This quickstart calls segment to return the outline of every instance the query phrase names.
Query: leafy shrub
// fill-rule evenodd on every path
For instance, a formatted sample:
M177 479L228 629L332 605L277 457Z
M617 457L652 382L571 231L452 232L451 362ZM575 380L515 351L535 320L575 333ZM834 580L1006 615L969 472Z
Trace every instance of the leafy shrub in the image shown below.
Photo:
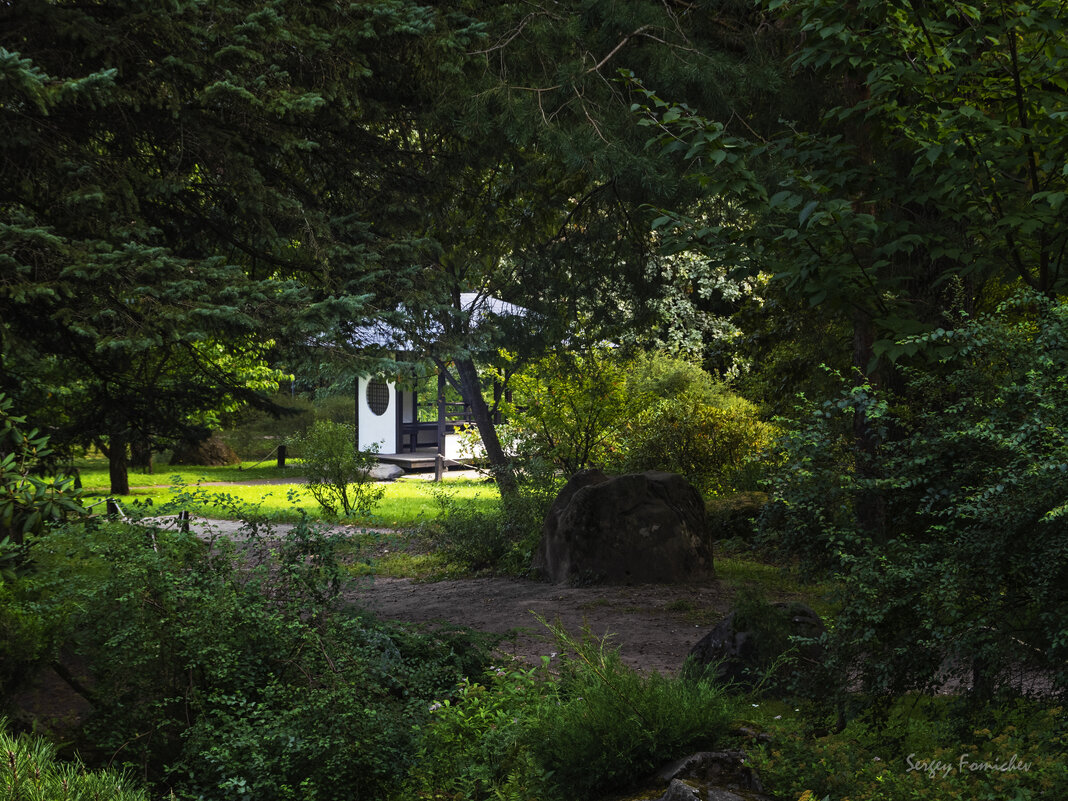
M352 425L321 420L315 422L304 436L297 440L297 447L303 462L303 469L308 481L307 488L328 515L368 515L383 497L385 489L370 478L370 471L376 464L375 451L361 451L356 448L356 430Z
M544 656L541 670L514 667L493 669L482 683L466 682L456 700L435 703L432 723L424 732L420 757L402 797L485 799L581 799L634 782L668 761L714 743L728 728L731 708L721 692L708 683L665 678L655 673L644 677L623 666L616 652L588 636L579 642L557 629L558 643L569 651L558 664Z
M295 676L268 679L262 686L239 693L223 690L206 698L204 712L187 734L183 761L173 767L189 776L181 788L190 797L225 798L240 794L259 799L313 798L342 800L381 797L403 777L415 757L413 726L425 720L432 697L453 690L464 669L480 669L481 662L458 653L473 643L460 635L447 633L435 640L439 653L430 652L427 639L356 616L341 615L305 645L323 650L321 659L300 660L312 681L298 681Z
M89 772L78 762L61 762L56 760L56 747L42 738L24 735L12 736L6 729L7 721L0 717L0 801L96 801L101 798L110 801L148 801L148 795L127 777L112 771Z
M685 399L696 405L726 410L739 409L750 413L755 408L752 404L730 391L726 385L692 362L662 353L655 352L637 355L626 364L626 389L629 396L642 400L643 405L654 404L662 400Z
M55 629L65 658L74 658L88 676L77 684L93 709L78 739L83 753L138 770L162 793L171 789L178 798L223 799L243 794L260 799L381 797L402 778L414 754L413 726L423 718L431 700L449 695L461 677L484 669L487 647L481 639L447 631L424 637L340 608L336 570L320 563L332 556L332 535L304 524L282 537L261 520L248 527L239 546L218 538L210 548L192 536L115 523L100 525L95 521L49 533L36 543L39 561L20 601Z
M439 507L439 513L435 519L422 525L421 533L437 553L441 554L447 562L463 569L477 572L493 569L505 562L513 546L503 511L498 500L495 510L489 513L471 503L457 500L447 486L435 484L427 488L434 495Z
M643 778L669 761L713 746L729 730L734 710L721 689L706 680L694 681L665 677L656 672L641 675L623 665L617 652L587 635L579 642L556 630L557 637L572 655L563 666L557 692L558 707L542 706L540 718L530 728L530 745L540 763L546 767L557 798L588 798L605 790L620 788Z
M570 475L591 465L603 463L614 446L616 433L626 416L638 407L626 390L626 365L621 358L607 348L573 354L560 351L533 364L512 378L515 402L505 410L518 434L516 438L524 457L536 456L551 461Z
M694 397L663 400L647 408L626 425L620 438L618 469L628 472L659 470L678 473L685 476L705 495L712 496L731 491L755 489L759 468L757 459L772 442L771 428L757 418L754 409L737 406L731 409L722 409L703 404Z
M81 502L81 492L73 488L73 479L44 480L31 474L51 455L47 437L39 435L36 429L24 430L25 418L11 414L12 402L0 394L0 698L9 699L17 688L30 677L49 651L49 637L44 624L33 611L23 608L17 603L22 587L21 575L29 569L30 549L34 538L52 524L87 514Z
M553 693L554 687L536 668L514 666L493 668L482 681L463 680L455 698L441 700L431 705L431 721L422 731L418 758L400 797L426 799L446 797L475 801L492 798L536 799L545 782L544 770L533 762L526 733L530 720Z
M499 500L494 511L487 513L483 505L458 501L447 485L431 484L427 490L434 494L440 508L438 516L423 526L423 536L452 564L470 571L491 570L509 574L523 574L528 571L536 548L540 540L544 518L563 481L548 463L535 457L521 465L517 472L519 483L517 495Z
M1064 489L1068 466L1068 379L1064 367L1068 344L1068 305L1029 296L1005 305L995 314L926 336L928 349L941 360L927 369L908 372L905 401L862 385L846 389L838 400L807 408L807 414L785 437L787 463L772 485L772 501L761 522L766 537L813 568L838 574L842 608L832 640L842 670L861 665L866 690L886 697L912 690L936 690L955 677L981 697L1017 688L1041 675L1048 691L1068 692L1068 596L1068 514ZM857 423L864 427L872 447L856 448Z
M682 473L707 495L737 489L755 490L762 470L756 458L772 440L772 428L759 420L756 406L731 393L723 384L693 364L658 353L627 357L608 349L569 355L559 354L536 363L514 379L515 405L509 415L528 456L536 453L570 474L594 464L618 472L661 470Z

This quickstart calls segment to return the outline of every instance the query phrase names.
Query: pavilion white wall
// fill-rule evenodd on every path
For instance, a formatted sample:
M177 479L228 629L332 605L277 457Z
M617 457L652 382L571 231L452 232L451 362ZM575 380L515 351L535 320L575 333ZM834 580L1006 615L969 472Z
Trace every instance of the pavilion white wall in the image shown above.
M358 380L357 397L358 447L364 451L377 442L379 452L392 454L398 452L398 444L396 440L396 405L398 401L396 386L392 383L387 382L389 402L387 407L381 415L374 414L368 403L367 386L371 379L361 376Z

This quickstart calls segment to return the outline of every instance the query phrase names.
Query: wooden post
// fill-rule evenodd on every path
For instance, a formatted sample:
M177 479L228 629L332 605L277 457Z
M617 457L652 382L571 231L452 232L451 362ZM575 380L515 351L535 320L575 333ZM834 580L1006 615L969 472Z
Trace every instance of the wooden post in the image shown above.
M287 454L287 446L284 444L280 444L277 449L277 468L285 468L286 464L285 465Z
M443 478L444 468L444 457L440 452L436 454L435 463L435 482L441 482Z
M443 371L444 368L440 368L438 373L437 434L437 450L439 455L445 452L446 417L445 404L445 377Z
M190 514L188 510L181 510L178 515L179 529L181 533L188 533L190 529Z
M117 501L112 498L107 498L106 503L106 509L107 515L115 517L120 515L120 509Z

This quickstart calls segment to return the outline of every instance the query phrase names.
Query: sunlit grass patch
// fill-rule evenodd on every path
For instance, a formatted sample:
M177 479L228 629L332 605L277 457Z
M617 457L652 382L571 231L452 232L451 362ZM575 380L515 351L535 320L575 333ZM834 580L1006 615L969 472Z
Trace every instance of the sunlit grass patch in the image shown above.
M363 530L350 536L340 550L350 575L357 578L367 577L410 578L419 581L427 581L458 577L466 574L463 569L451 563L445 555L431 550L425 538L417 531L375 531Z
M419 581L430 581L456 577L466 574L464 570L451 564L441 553L411 553L399 551L382 555L373 559L353 563L348 569L351 575L356 577L365 576L373 576L391 578L410 578Z
M320 506L302 484L279 484L231 485L223 487L199 486L195 483L133 490L130 495L120 498L127 507L154 514L157 509L186 508L199 516L226 519L239 519L251 512L281 522L297 522L303 512L310 519L333 521L337 518L324 517ZM393 529L410 529L440 515L441 505L435 495L433 482L414 478L385 484L385 495L372 514L342 519L338 522ZM448 479L447 484L450 496L488 512L496 508L500 496L494 485L468 479ZM89 494L103 496L104 489Z
M261 462L243 462L239 465L227 466L205 466L155 465L153 474L143 473L134 467L129 470L128 479L131 487L168 487L176 483L193 484L200 482L245 482L253 480L291 478L295 480L301 476L301 466L299 460L291 460L285 468L278 468L274 461ZM106 460L87 460L76 464L84 490L91 492L107 492L110 487L109 469Z

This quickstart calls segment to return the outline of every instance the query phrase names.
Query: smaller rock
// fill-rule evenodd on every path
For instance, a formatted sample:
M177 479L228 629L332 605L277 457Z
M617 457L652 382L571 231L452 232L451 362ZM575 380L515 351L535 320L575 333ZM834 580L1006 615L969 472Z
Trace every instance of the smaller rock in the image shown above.
M384 463L376 463L370 470L369 473L371 479L377 481L393 481L402 476L405 475L405 471L397 465Z
M666 791L657 801L703 801L699 790L684 782L674 778L670 783Z
M726 791L744 791L751 798L763 798L764 789L755 771L745 763L746 755L744 751L739 750L712 751L698 752L667 766L657 774L657 780L674 782L681 780L707 787L710 792L713 788Z
M710 752L698 752L669 765L656 774L652 781L661 786L667 781L667 791L655 801L762 801L772 801L772 797L765 792L755 771L745 763L746 753L740 749Z
M712 667L716 681L733 683L743 687L751 687L758 683L781 655L795 648L794 638L818 639L825 629L817 613L802 603L750 605L746 610L734 609L691 649L685 669L687 675L702 675ZM810 684L822 665L822 647L817 643L810 643L797 650L794 664L780 669L780 675L770 677L769 689L777 683L791 684L798 688L802 684Z

